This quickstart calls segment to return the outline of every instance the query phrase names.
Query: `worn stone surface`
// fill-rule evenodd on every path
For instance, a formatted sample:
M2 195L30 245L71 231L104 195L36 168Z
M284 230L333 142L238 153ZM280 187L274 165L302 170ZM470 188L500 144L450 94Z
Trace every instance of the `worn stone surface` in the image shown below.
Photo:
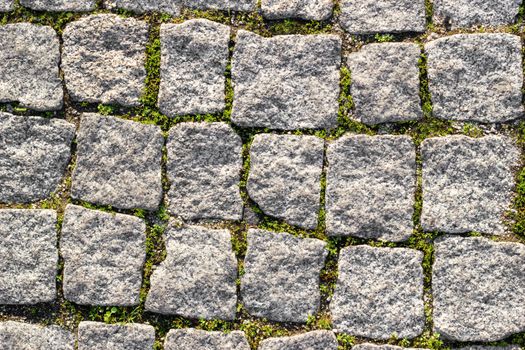
M409 348L405 348L397 346L391 345L379 345L368 343L361 343L363 344L358 344L352 347L352 350L404 350L426 350L428 349Z
M308 229L315 229L317 226L320 202L321 182L321 175L323 166L324 146L324 141L318 137L312 136L281 135L269 134L260 134L255 136L250 151L250 172L247 187L250 198L256 202L261 210L266 214L284 220L293 225Z
M75 338L73 334L68 331L57 326L51 326L43 327L39 325L28 324L19 322L8 321L6 322L0 322L0 340L1 348L5 350L75 350Z
M138 106L140 98L144 92L146 75L145 64L145 54L148 37L148 26L145 22L130 18L123 18L117 15L109 14L98 14L82 18L67 25L63 34L63 45L62 64L67 88L73 101L96 103L114 104L126 106Z
M326 221L327 233L332 236L353 236L391 241L404 241L412 234L414 197L416 188L416 150L411 138L406 136L378 136L348 135L328 145L327 156L328 162L326 200Z
M257 0L183 0L184 4L188 7L196 9L207 10L212 10L235 11L252 11L256 10L257 4Z
M39 11L74 11L72 12L81 11L93 11L96 7L96 0L20 0L20 5Z
M116 214L87 209L77 205L67 205L65 212L62 230L60 250L64 261L64 274L63 289L65 299L83 305L129 306L138 304L142 279L142 269L145 261L146 253L145 241L146 237L146 226L143 220L130 215Z
M73 174L72 189L72 197L78 199L101 205L109 205L123 209L139 208L149 210L156 210L161 202L162 194L161 168L162 150L164 140L160 127L121 119L114 117L106 117L95 114L83 114L78 133L77 163Z
M181 14L182 4L182 0L104 0L105 6L110 9L114 9L118 8L127 10L142 14L148 12L158 12L167 13L174 16L178 16Z
M178 229L173 223L168 229L165 236L167 255L166 259L155 269L151 278L151 287L146 302L146 310L163 314L172 314L195 319L214 319L231 320L235 319L237 296L236 291L237 261L233 252L230 233L226 230L215 230L197 226L186 226Z
M34 304L42 302L50 302L56 299L56 275L58 260L56 223L57 217L55 211L48 210L2 209L0 213L0 304L14 305L19 304Z
M286 35L269 38L264 38L253 33L241 30L237 35L232 67L232 79L234 90L232 121L241 127L264 127L274 129L331 129L337 124L341 52L341 39L334 35Z
M63 120L34 117L16 116L0 112L0 203L28 203L46 199L56 190L65 175L71 154L71 144L75 134L75 126Z
M501 243L478 237L465 238L448 236L435 242L435 258L432 275L433 309L434 330L443 337L451 340L488 342L503 339L513 334L525 331L525 275L522 270L525 263L525 245L517 243Z
M423 253L417 250L401 248L376 248L364 245L344 248L339 256L339 275L334 296L330 305L334 329L356 336L378 339L389 339L394 333L399 338L413 338L421 334L425 325L425 318L423 298L423 270L422 265Z
M261 0L261 8L264 18L273 19L298 18L308 20L325 20L331 17L334 6L334 2L331 0Z
M248 312L253 316L265 318L272 321L285 322L306 322L309 315L315 315L318 311L320 304L319 279L327 254L326 243L320 240L298 238L286 233L278 233L255 229L249 229L248 234L248 247L244 263L245 273L242 277L241 284L241 293L243 304Z
M421 55L421 50L417 44L409 43L385 43L365 45L359 52L350 54L348 61L352 81L351 92L355 106L354 116L363 123L368 124L414 120L422 118L421 101L419 95L420 89L418 61Z
M521 55L522 45L519 37L514 35L502 33L480 33L476 34L459 34L437 39L426 44L425 49L428 60L428 69L429 87L433 105L434 116L441 119L446 119L492 123L509 121L521 117L523 113L521 88L523 84L522 59Z
M504 213L511 208L513 190L515 183L513 172L519 164L520 153L512 139L502 136L489 136L475 139L464 136L449 136L438 138L431 138L424 141L422 145L423 171L423 208L421 218L421 223L425 231L438 231L450 233L460 233L474 231L490 234L504 234L506 227L504 223Z
M250 350L250 347L243 331L233 331L229 333L214 332L210 332L202 330L192 329L173 329L168 332L164 345L164 350L239 350Z
M466 350L521 350L520 346L516 345L498 346L488 346L478 345L474 345L472 346L468 346L457 349Z
M5 12L13 10L14 8L15 3L14 0L0 0L0 12Z
M518 14L521 0L434 0L433 7L433 22L444 26L449 29L455 29L465 27L510 25L516 21Z
M51 27L24 23L0 25L0 102L18 102L24 107L39 111L56 110L61 109L63 102L63 88L59 74L60 46L57 34Z
M425 0L384 0L380 1L374 0L341 0L341 9L340 22L343 29L352 34L394 33L405 32L424 32L426 28Z
M167 148L168 153L167 174L171 185L168 195L169 209L172 214L187 220L209 219L238 220L242 219L242 211L243 205L240 195L239 185L242 162L241 152L242 148L242 141L230 126L224 123L181 123L171 129L168 137Z
M159 96L159 108L163 114L170 116L202 114L212 114L222 112L225 107L225 73L228 60L230 30L228 26L204 19L196 19L177 24L163 24L160 30L161 46L161 78Z
M123 325L111 324L107 324L96 322L80 322L78 329L78 350L98 350L102 349L107 350L152 350L155 340L155 328L149 325L137 324L129 324Z
M269 338L264 340L260 343L259 350L338 350L338 345L336 337L334 333L330 331L318 330L320 331L314 331L294 336L285 337Z

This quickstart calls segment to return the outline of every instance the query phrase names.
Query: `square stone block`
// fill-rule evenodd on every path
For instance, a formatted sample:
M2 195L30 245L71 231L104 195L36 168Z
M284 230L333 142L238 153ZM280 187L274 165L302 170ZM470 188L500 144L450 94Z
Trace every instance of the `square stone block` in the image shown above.
M0 345L3 350L75 350L75 336L68 331L57 326L50 326L44 327L37 325L11 321L0 322Z

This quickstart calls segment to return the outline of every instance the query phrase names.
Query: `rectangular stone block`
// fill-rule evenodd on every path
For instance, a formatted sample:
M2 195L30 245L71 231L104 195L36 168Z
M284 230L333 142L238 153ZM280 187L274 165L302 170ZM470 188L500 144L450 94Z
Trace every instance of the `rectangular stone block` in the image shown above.
M40 11L51 11L49 12L58 11L70 11L74 12L89 11L96 9L96 0L20 0L20 4L33 10Z
M319 330L297 335L284 337L274 337L263 340L260 344L258 350L338 350L338 343L335 334L331 331Z
M96 322L80 322L78 329L78 350L129 350L153 350L155 339L155 330L152 326L143 324L126 324L122 325L112 324L107 324Z
M75 336L68 331L57 326L43 326L18 322L8 321L6 322L0 322L0 348L3 350L75 350Z
M315 20L319 21L326 20L332 15L334 4L333 0L261 0L261 10L264 17L273 20L277 19L296 18L307 20Z
M250 350L250 347L243 331L234 331L227 333L215 332L210 332L194 329L173 329L168 332L164 345L164 350Z
M519 11L521 0L434 0L433 5L433 22L444 26L448 29L452 29L481 26L486 27L492 27L504 25L510 25L516 22Z
M181 12L182 6L182 0L104 0L104 4L107 8L112 9L122 9L130 11L141 14L149 12L156 12L167 13L174 16L179 16Z

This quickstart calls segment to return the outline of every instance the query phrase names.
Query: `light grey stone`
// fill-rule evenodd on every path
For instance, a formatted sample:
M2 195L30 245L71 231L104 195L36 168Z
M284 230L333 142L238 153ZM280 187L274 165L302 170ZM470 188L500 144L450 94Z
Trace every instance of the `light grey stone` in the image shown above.
M413 231L414 198L416 189L416 150L411 138L407 136L381 136L349 135L329 144L327 152L328 164L326 198L326 223L327 233L331 236L353 236L391 241L402 241L408 239Z
M186 220L211 219L234 220L241 220L242 216L243 204L240 194L239 186L242 163L242 143L241 139L230 126L224 123L181 123L171 129L168 139L167 148L168 152L167 173L171 186L168 194L169 208L171 214L179 216Z
M14 0L0 0L0 12L7 12L13 10L14 8L15 3Z
M63 100L63 87L59 74L60 46L57 34L51 27L24 23L0 25L0 84L0 102L18 102L24 107L39 111L56 110L62 108Z
M119 8L134 12L140 14L148 12L158 12L167 13L174 16L179 16L181 13L182 4L182 0L104 0L105 6L110 9L115 9Z
M116 104L130 107L140 105L139 98L144 94L146 73L145 67L146 47L148 36L148 23L131 18L124 18L111 14L98 14L82 18L67 25L63 34L63 45L62 64L67 88L71 97L74 101L95 103Z
M318 21L326 20L331 16L334 6L333 0L261 0L261 8L264 18L273 19L298 18L308 20L320 20Z
M56 190L65 174L71 155L71 144L75 134L75 126L63 120L35 117L16 116L0 112L0 202L7 203L28 203L46 199Z
M363 344L359 344L352 347L352 350L404 350L426 350L428 349L414 348L405 348L397 346L391 345L379 345L368 343L361 343Z
M49 326L45 327L38 325L24 323L11 321L0 322L0 345L3 350L75 350L75 338L72 333L57 326Z
M521 350L520 346L515 345L499 346L488 346L478 345L474 345L472 346L468 346L460 348L456 348L456 349L465 350Z
M293 336L272 338L266 339L261 342L258 350L338 350L338 343L335 334L330 331L318 330L320 331L314 331L303 334Z
M31 9L39 11L74 11L72 12L91 11L96 9L96 0L20 0L20 4Z
M426 29L426 23L425 0L413 0L341 0L341 9L340 22L343 29L352 34L394 33L407 32L424 32Z
M481 33L476 34L459 34L437 39L426 44L425 49L428 59L428 69L429 87L433 105L433 113L436 118L466 121L474 121L490 123L509 121L523 116L522 95L523 76L521 51L522 45L519 36L502 33Z
M74 205L67 205L65 212L62 230L60 250L64 261L64 274L63 289L65 299L81 305L129 306L138 304L142 279L142 270L146 256L145 238L146 226L143 220L133 216L128 215L107 213L88 209Z
M256 202L261 210L266 214L284 220L293 225L308 229L315 229L317 225L320 205L321 177L323 167L324 141L318 137L309 136L264 134L255 135L250 151L250 172L247 184L247 190L250 198Z
M216 230L195 226L176 227L172 224L168 229L165 236L165 241L167 252L167 257L154 271L151 278L151 287L146 302L146 310L163 314L172 314L195 319L210 319L233 320L236 314L237 295L236 291L237 263L232 247L231 236L228 230Z
M502 243L479 237L468 238L449 236L435 242L435 259L432 270L433 316L435 332L449 340L487 342L503 339L513 334L525 331L525 275L522 270L525 263L525 245L517 243Z
M512 139L502 136L488 136L481 138L472 138L457 135L453 136L426 139L421 146L423 162L423 205L421 221L424 231L438 231L450 233L461 233L473 231L489 234L505 234L504 214L511 206L515 182L513 172L514 168L519 165L520 153Z
M123 209L130 209L139 208L153 211L157 209L162 198L161 160L164 141L160 127L153 125L148 125L113 117L106 117L95 114L83 114L78 134L77 162L72 181L72 197L78 199L101 205L109 205Z
M417 250L402 248L376 248L364 245L344 248L341 252L339 259L339 275L333 299L330 305L334 329L340 332L344 332L356 336L378 339L388 339L394 334L399 338L414 338L423 332L425 325L425 318L423 296L423 270L422 265L423 253Z
M420 87L418 62L421 56L421 50L417 44L409 43L385 43L365 45L359 52L351 54L348 59L348 64L351 71L351 92L355 106L355 118L366 124L377 124L382 123L414 120L421 119L423 115L419 95Z
M243 331L233 331L229 333L214 332L210 332L202 330L192 329L173 329L168 332L164 345L164 350L250 350L250 347Z
M78 329L78 350L98 350L102 349L107 350L153 350L155 339L155 330L151 325L137 324L129 324L123 325L111 324L107 324L96 322L80 322Z
M341 39L334 35L285 35L267 38L240 29L237 36L232 68L232 79L234 90L232 121L242 127L260 127L289 130L296 129L329 129L335 127L337 123L341 56Z
M433 19L434 23L446 26L449 29L455 29L465 27L510 25L516 21L519 11L521 0L434 0L433 5Z
M183 0L186 6L194 9L207 10L239 11L255 11L257 6L257 0Z
M272 321L305 323L310 315L316 315L320 306L320 294L319 287L320 273L327 255L326 243L320 240L298 238L286 233L278 233L255 229L249 229L248 234L248 248L244 263L245 273L242 277L241 286L241 293L243 304L248 312L253 316L265 318Z
M25 304L34 304L44 302L52 302L56 297L56 275L58 260L56 223L57 217L55 211L47 210L2 209L0 213L0 269L0 304L14 305Z
M196 19L177 24L163 24L160 29L161 51L162 56L160 72L161 78L159 96L159 108L163 114L170 116L201 114L212 114L222 112L225 107L225 73L228 60L230 30L228 26L204 19Z

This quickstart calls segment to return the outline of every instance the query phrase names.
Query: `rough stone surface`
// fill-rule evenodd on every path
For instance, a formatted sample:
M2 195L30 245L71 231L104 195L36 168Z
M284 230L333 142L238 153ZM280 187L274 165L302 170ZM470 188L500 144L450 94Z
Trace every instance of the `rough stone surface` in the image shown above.
M118 208L127 209L140 208L148 210L156 210L161 202L162 194L161 168L162 150L164 139L158 126L142 124L113 117L106 117L95 114L83 114L78 133L77 163L73 174L72 189L72 197L78 199L101 205L110 205Z
M248 234L248 248L244 263L245 273L242 278L241 287L241 294L244 306L251 315L279 322L306 322L309 315L315 315L318 311L320 304L319 279L327 254L326 243L320 240L298 238L286 233L278 233L255 229L249 229Z
M422 119L421 101L419 95L420 89L418 61L421 55L421 51L418 45L411 43L385 43L365 45L359 52L354 53L349 56L348 63L351 73L352 84L351 91L355 107L355 118L366 124L374 124Z
M142 14L148 12L158 12L167 13L174 16L178 16L181 14L182 0L104 0L105 6L110 9L114 9L118 8L127 10Z
M63 89L59 74L60 49L58 36L52 27L23 23L0 25L0 102L18 102L24 107L39 111L56 110L62 108L63 98Z
M315 229L317 226L319 210L324 150L324 141L318 137L312 136L280 135L270 134L261 134L254 137L250 152L250 172L247 187L250 198L256 202L261 210L266 214L284 220L293 225L308 229Z
M230 233L226 230L214 230L196 226L187 226L179 228L172 225L168 230L165 236L167 255L166 259L155 269L151 278L151 287L146 302L146 310L163 314L172 314L195 319L214 319L231 320L235 319L237 296L236 291L237 261L233 252Z
M129 306L138 304L142 279L142 270L146 255L145 238L146 226L143 220L133 216L128 215L107 213L88 209L74 205L68 205L65 210L60 247L62 256L64 260L64 278L63 287L65 299L83 305L108 305Z
M23 323L19 322L8 321L6 322L0 322L0 345L3 350L75 350L75 338L73 334L68 331L57 326L52 326L44 327L37 325Z
M231 127L224 123L181 123L170 129L167 146L168 153L167 172L171 187L168 194L169 209L172 214L181 217L186 220L211 219L234 220L241 220L242 216L243 205L239 190L240 172L242 165L242 142L240 138Z
M327 20L332 14L334 3L332 0L261 0L261 8L264 18L273 19L298 18L308 20Z
M433 19L434 23L442 25L449 29L454 29L464 27L510 25L516 21L518 14L521 0L434 0L433 5Z
M171 116L201 114L212 114L222 112L225 107L225 73L228 60L230 33L230 27L204 19L197 19L178 24L163 24L160 29L161 45L161 79L159 95L159 106L162 113Z
M341 39L334 35L288 35L264 38L253 33L242 30L238 32L233 58L232 75L235 96L233 105L232 122L243 127L265 127L273 129L331 129L337 124L341 54Z
M421 221L424 231L438 231L450 233L460 233L474 231L490 234L505 234L504 213L511 208L513 188L515 184L513 172L519 164L520 153L512 139L502 136L489 136L475 139L464 136L447 136L449 137L433 138L425 140L422 145L423 171L423 207Z
M20 5L39 11L90 11L96 8L96 0L20 0Z
M468 346L460 348L458 349L463 350L521 350L520 346L515 345L499 346L488 346L478 345L474 345L472 346Z
M474 121L490 123L509 121L521 117L523 113L521 88L523 84L523 77L521 52L522 48L520 37L514 35L501 33L484 33L480 34L459 34L434 40L425 45L425 49L428 59L428 67L429 87L433 104L433 115L438 118L465 121Z
M80 322L78 329L78 350L98 350L102 349L107 350L153 350L153 346L155 341L155 328L149 325L139 324L129 324L125 325L107 324L95 322Z
M379 345L368 343L361 343L363 344L359 344L352 347L352 350L404 350L426 350L428 349L409 348L405 348L397 346L389 345Z
M328 161L326 203L326 219L327 233L332 236L353 236L391 241L404 241L411 235L413 230L413 210L416 185L416 150L411 138L406 136L378 136L350 135L341 138L328 146L327 157Z
M212 10L235 11L252 11L256 10L257 4L257 0L183 0L186 6L196 9L207 10Z
M350 33L355 34L389 33L408 32L424 32L426 28L425 0L384 0L380 1L374 0L342 0L340 22L344 30Z
M0 12L5 12L13 10L14 8L15 3L14 0L0 0Z
M75 132L75 126L63 120L34 117L16 116L0 112L0 202L7 203L28 203L46 199L57 189L65 174L71 155L71 145Z
M338 350L338 343L335 335L333 332L320 330L321 331L314 331L294 336L273 338L266 339L261 342L258 350Z
M98 14L82 18L67 25L63 34L63 45L62 64L67 88L71 97L74 101L95 103L116 104L126 106L138 106L140 98L144 92L146 72L145 67L145 55L148 36L148 26L145 22L130 18L123 18L117 15L107 14Z
M51 210L0 209L0 304L14 305L19 304L34 304L42 302L50 302L56 299L56 275L58 260L56 223L57 217L55 212Z
M357 336L378 339L389 339L394 333L399 338L413 338L421 334L425 325L425 318L423 298L423 270L422 265L423 253L416 250L401 248L376 248L368 246L355 246L342 249L339 259L339 275L333 299L330 305L335 330Z
M466 238L449 236L435 242L435 260L432 274L433 312L434 328L441 336L451 340L488 342L503 339L513 334L525 331L525 275L522 270L525 263L525 245L517 243L500 243L479 237Z
M164 350L246 350L250 350L250 347L243 331L233 331L229 333L214 332L210 332L194 329L173 329L168 332L164 345Z

